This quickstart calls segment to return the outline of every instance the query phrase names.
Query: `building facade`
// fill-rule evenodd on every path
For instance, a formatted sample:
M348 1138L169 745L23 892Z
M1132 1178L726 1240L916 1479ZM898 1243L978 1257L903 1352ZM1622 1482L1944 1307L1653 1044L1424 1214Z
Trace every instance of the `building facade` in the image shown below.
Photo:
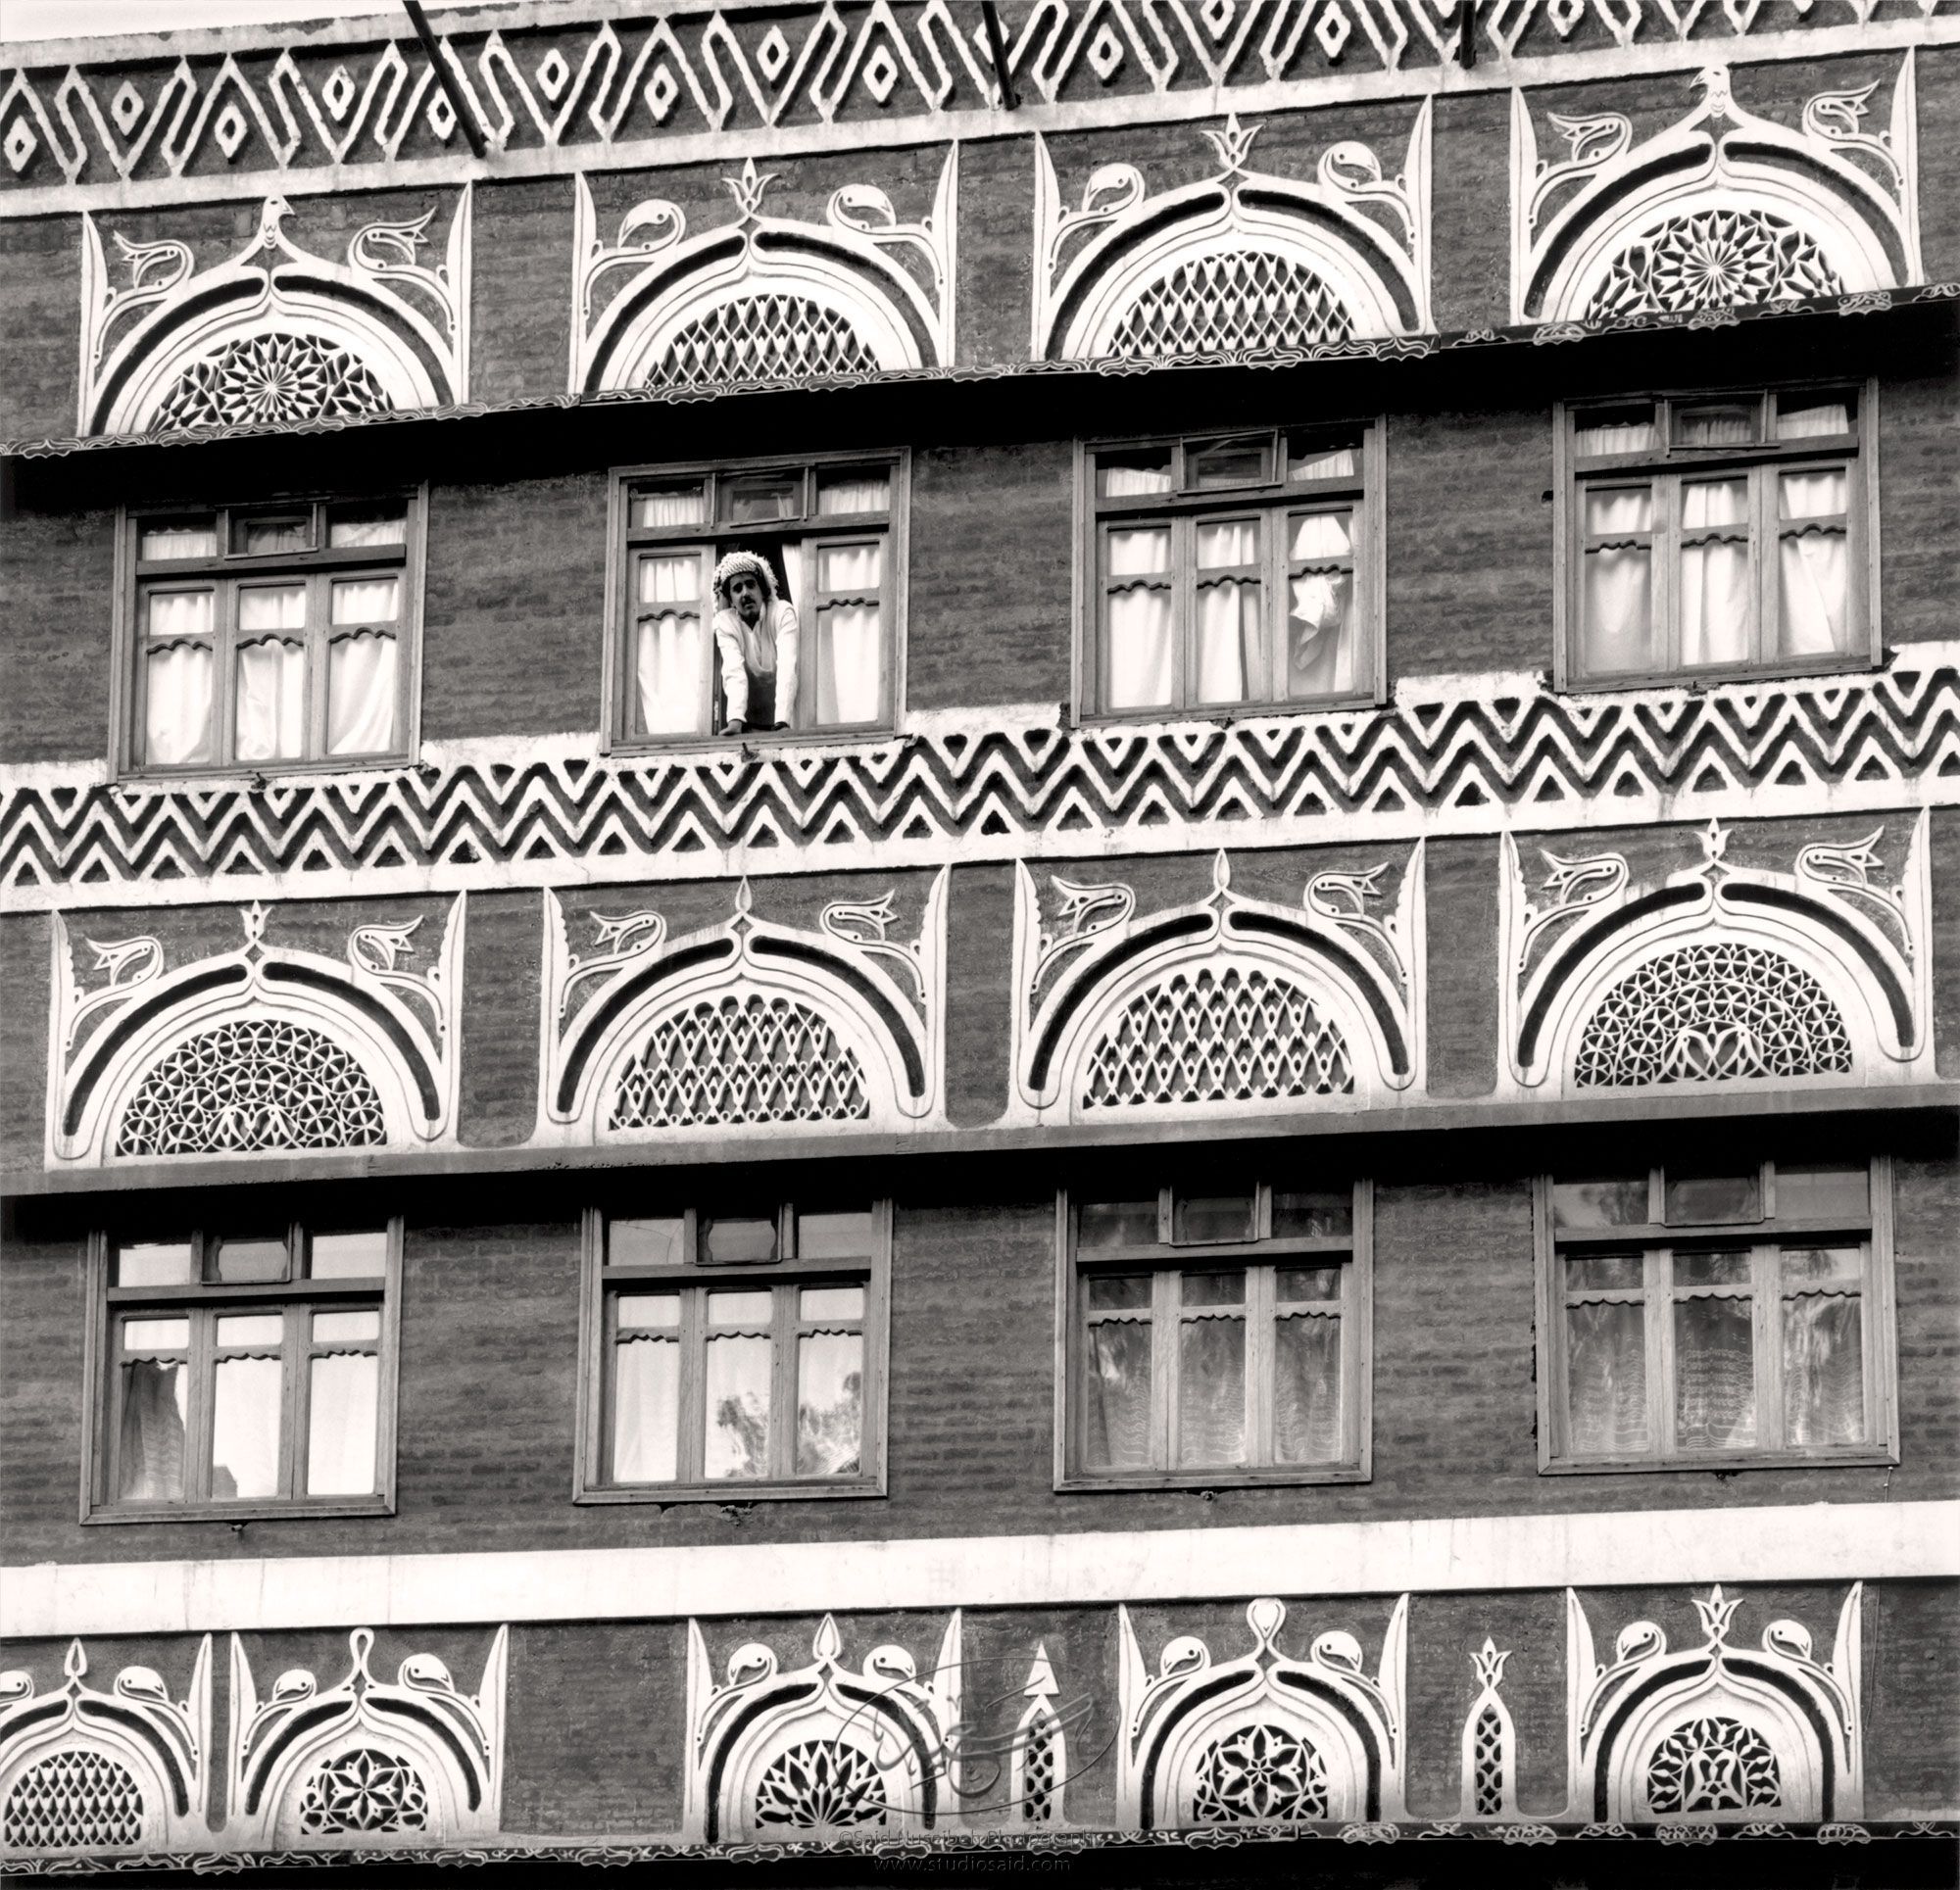
M1953 615L1960 226L1960 18L1944 0L1703 6L1668 0L1150 0L515 5L441 15L15 46L0 89L7 570L0 719L4 1385L0 1855L9 1870L614 1863L798 1881L1060 1867L1121 1882L1329 1870L1352 1879L1947 1881L1960 1789L1954 1102L1960 1099L1960 632Z

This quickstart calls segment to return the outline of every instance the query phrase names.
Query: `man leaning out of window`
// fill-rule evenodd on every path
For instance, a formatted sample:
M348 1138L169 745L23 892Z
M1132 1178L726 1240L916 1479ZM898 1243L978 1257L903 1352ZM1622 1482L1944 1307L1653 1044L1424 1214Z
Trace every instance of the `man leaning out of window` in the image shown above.
M712 583L716 606L713 622L725 702L724 735L739 735L751 728L767 730L793 726L798 679L799 624L793 604L778 595L774 571L764 557L745 550L727 554L716 566Z

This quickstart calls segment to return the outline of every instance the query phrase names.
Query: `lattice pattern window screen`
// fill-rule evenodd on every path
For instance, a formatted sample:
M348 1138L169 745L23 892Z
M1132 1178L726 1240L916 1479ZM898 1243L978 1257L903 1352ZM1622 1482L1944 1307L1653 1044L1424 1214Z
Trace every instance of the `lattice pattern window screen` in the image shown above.
M300 1829L303 1834L318 1835L421 1830L427 1826L427 1787L409 1759L372 1748L360 1748L341 1755L319 1767L308 1781L300 1805Z
M1054 1736L1047 1725L1036 1723L1024 1733L1020 1812L1023 1822L1046 1823L1054 1818L1056 1781L1056 1757Z
M830 1829L862 1825L883 1826L887 1814L882 1777L873 1761L857 1746L840 1740L813 1740L794 1746L771 1762L759 1780L756 1820L759 1825L782 1825L797 1829Z
M154 433L201 426L308 420L386 411L393 406L384 388L368 367L347 350L318 336L303 334L264 334L233 341L186 370L162 400L149 426Z
M1589 1020L1574 1063L1577 1086L1639 1086L1762 1076L1792 1077L1850 1073L1852 1065L1849 1038L1841 1015L1812 975L1780 954L1738 943L1695 945L1652 960L1612 987Z
M1487 1706L1479 1716L1475 1728L1473 1756L1474 1803L1478 1816L1493 1817L1500 1815L1504 1809L1502 1781L1503 1739L1501 1720L1495 1708Z
M182 1043L153 1066L125 1109L115 1151L122 1156L255 1152L275 1149L316 1149L381 1145L386 1139L385 1114L375 1087L354 1059L321 1033L284 1020L234 1019Z
M1181 263L1149 286L1128 309L1112 333L1107 353L1123 359L1151 359L1217 351L1279 348L1348 338L1352 320L1335 292L1314 272L1290 259L1264 251L1246 249Z
M1221 974L1208 968L1176 974L1137 995L1092 1048L1084 1090L1084 1107L1111 1107L1350 1093L1354 1087L1351 1057L1342 1032L1298 986L1260 970L1230 966Z
M1587 319L1592 319L1815 297L1842 292L1840 280L1814 240L1787 220L1759 210L1708 211L1673 218L1619 254L1587 309Z
M141 1841L144 1804L138 1783L125 1769L108 1756L87 1749L61 1750L35 1764L17 1779L7 1801L0 1834L8 1846L46 1850L94 1850L133 1846Z
M1324 1764L1312 1745L1277 1724L1258 1723L1237 1729L1209 1745L1198 1761L1193 1798L1193 1817L1200 1824L1307 1820L1327 1817L1329 1805Z
M871 1108L861 1065L824 1018L793 999L755 993L705 999L657 1023L642 1050L626 1061L614 1090L607 1126L614 1130L785 1121L848 1121L867 1118Z
M1774 1750L1761 1733L1728 1717L1691 1720L1669 1735L1656 1750L1648 1766L1647 1790L1649 1807L1655 1814L1688 1814L1734 1810L1776 1809L1781 1805L1781 1777Z
M647 379L647 386L660 387L874 372L879 363L845 317L804 298L765 294L721 305L681 328Z

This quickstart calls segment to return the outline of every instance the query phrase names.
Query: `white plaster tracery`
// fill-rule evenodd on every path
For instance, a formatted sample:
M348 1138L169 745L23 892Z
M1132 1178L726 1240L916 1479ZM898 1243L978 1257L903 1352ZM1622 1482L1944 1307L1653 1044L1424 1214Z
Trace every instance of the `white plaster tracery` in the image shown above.
M1849 843L1813 843L1799 848L1791 871L1732 864L1726 856L1735 831L1712 821L1699 835L1702 859L1682 871L1634 875L1621 852L1569 857L1539 848L1545 869L1539 902L1531 896L1516 840L1504 836L1500 943L1502 1026L1509 1085L1522 1092L1755 1080L1789 1086L1901 1084L1931 1074L1929 818L1923 810L1913 824L1895 883L1884 883L1883 826Z
M1045 1644L1038 1643L1022 1692L1027 1702L1015 1724L1008 1776L1009 1820L1019 1829L1051 1828L1065 1821L1065 1793L1069 1776L1066 1730L1054 1703L1059 1689Z
M1827 1822L1862 1817L1861 1632L1863 1583L1853 1583L1840 1611L1830 1664L1814 1659L1810 1631L1791 1619L1771 1622L1756 1649L1731 1647L1728 1635L1740 1599L1727 1599L1720 1584L1694 1603L1702 1630L1702 1644L1670 1654L1664 1631L1654 1622L1637 1621L1619 1630L1611 1665L1596 1663L1590 1621L1577 1592L1567 1590L1567 1656L1570 1784L1567 1816L1598 1822L1733 1821Z
M1374 151L1355 140L1334 143L1322 151L1311 182L1251 170L1249 156L1260 127L1229 116L1222 128L1202 128L1223 169L1198 183L1152 194L1136 166L1103 164L1087 178L1080 209L1066 210L1046 139L1035 135L1037 174L1032 348L1035 360L1147 359L1277 349L1423 333L1434 326L1429 306L1429 191L1431 110L1427 100L1417 110L1399 173L1389 175Z
M897 896L828 903L811 929L758 918L749 881L739 883L730 919L669 941L664 916L651 909L589 916L597 952L575 952L563 901L549 891L544 897L544 993L540 1064L545 1084L539 1141L581 1142L637 1137L767 1133L777 1125L845 1131L899 1128L942 1119L944 1083L943 1004L948 875L943 868L924 892L915 938L894 939Z
M859 1670L845 1666L837 1622L826 1614L811 1640L812 1664L785 1674L772 1649L753 1641L737 1648L727 1660L725 1684L716 1684L699 1622L688 1624L688 1745L683 1803L683 1835L689 1841L710 1843L949 1831L957 1828L957 1773L954 1751L960 1717L962 1629L957 1609L945 1629L933 1669L921 1679L913 1655L893 1643L873 1648Z
M509 1627L500 1625L491 1641L475 1695L461 1694L444 1662L425 1651L403 1660L394 1683L375 1680L368 1670L374 1634L365 1626L350 1634L352 1664L344 1678L325 1690L305 1669L282 1672L262 1701L242 1641L231 1636L232 1743L225 1840L242 1849L270 1850L424 1842L436 1845L496 1832L500 1819Z
M1326 1821L1375 1824L1403 1817L1403 1713L1408 1597L1398 1599L1386 1628L1377 1672L1367 1674L1359 1642L1343 1630L1318 1634L1303 1662L1282 1654L1277 1643L1288 1610L1276 1597L1256 1598L1246 1611L1255 1643L1249 1654L1218 1664L1201 1638L1182 1634L1164 1644L1155 1676L1149 1675L1127 1606L1119 1608L1119 1730L1116 1820L1119 1827L1149 1830L1243 1823Z
M1514 1722L1500 1691L1504 1668L1511 1656L1488 1636L1471 1660L1480 1687L1464 1721L1460 1744L1461 1773L1461 1817L1467 1820L1511 1819L1517 1817L1516 1777L1517 1740Z
M1545 115L1568 149L1563 159L1542 158L1533 113L1522 89L1512 91L1512 320L1574 321L1890 289L1924 281L1919 238L1914 54L1906 51L1891 85L1887 128L1875 134L1861 128L1877 84L1820 93L1807 100L1795 131L1737 105L1726 66L1708 66L1692 77L1702 100L1677 123L1638 143L1628 117L1611 110L1573 118Z
M80 1640L73 1640L64 1658L64 1683L50 1694L37 1694L31 1675L21 1669L0 1672L0 1856L17 1857L86 1852L187 1850L208 1844L205 1817L211 1727L211 1641L207 1634L198 1647L186 1700L173 1701L162 1676L149 1667L122 1668L107 1693L86 1684L87 1660Z
M1424 958L1423 845L1419 841L1406 857L1384 918L1368 909L1385 898L1386 863L1366 873L1321 872L1308 879L1297 908L1235 893L1224 850L1214 855L1211 890L1197 901L1138 916L1134 890L1123 884L1085 885L1051 876L1044 893L1025 863L1016 863L1012 1117L1068 1121L1256 1111L1290 1100L1312 1106L1362 1106L1421 1086L1424 1019L1417 983Z
M75 975L69 925L60 913L52 915L54 1012L49 1037L49 1164L97 1166L128 1160L453 1144L461 1056L458 1010L466 894L450 903L427 972L404 969L423 920L362 923L351 927L343 959L267 942L270 910L257 902L241 909L245 939L238 948L167 966L159 939L82 940L108 981L86 989Z
M736 219L689 237L685 213L671 201L648 198L627 211L611 245L602 236L585 172L574 177L574 271L569 388L572 393L648 386L717 384L943 366L953 362L958 150L949 148L929 215L915 222L901 221L885 190L865 182L833 191L820 223L771 217L761 207L775 173L759 172L752 158L726 183L737 208ZM596 291L620 269L632 271L596 313Z
M351 237L343 264L299 248L283 229L294 208L280 195L266 198L254 237L231 257L199 270L190 245L174 238L140 244L111 233L127 280L115 284L95 217L83 215L83 271L78 427L83 434L179 430L185 427L281 422L458 403L467 398L472 186L464 184L449 219L440 264L417 263L438 207L416 218L368 222Z

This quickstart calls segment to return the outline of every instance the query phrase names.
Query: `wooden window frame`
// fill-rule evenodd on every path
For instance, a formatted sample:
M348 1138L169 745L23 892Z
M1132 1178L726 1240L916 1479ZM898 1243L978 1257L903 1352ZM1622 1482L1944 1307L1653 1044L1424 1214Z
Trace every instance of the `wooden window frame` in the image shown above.
M1204 433L1161 434L1077 440L1075 450L1074 593L1077 601L1074 674L1076 720L1086 725L1147 723L1170 720L1234 720L1328 710L1386 703L1386 417L1381 415ZM1218 523L1257 516L1263 521L1260 572L1266 603L1283 598L1294 568L1324 561L1291 559L1288 515L1351 509L1356 662L1364 677L1349 691L1296 700L1277 694L1286 639L1272 638L1272 698L1230 703L1196 703L1197 642L1190 629L1195 619L1197 521ZM1169 524L1173 533L1171 567L1176 681L1173 703L1129 709L1107 709L1102 542L1110 527ZM1123 499L1101 499L1096 490L1097 455L1161 449L1172 454L1172 491ZM1265 440L1273 478L1237 487L1197 488L1188 482L1186 461L1204 447L1240 441ZM1287 475L1288 436L1300 433L1333 436L1359 434L1357 475L1290 485Z
M582 1214L578 1412L572 1500L582 1505L710 1503L877 1497L887 1494L887 1411L892 1209L889 1199L870 1200L871 1252L864 1257L800 1259L795 1252L798 1212L824 1213L830 1204L784 1202L775 1206L778 1259L760 1262L717 1262L697 1258L670 1265L607 1267L606 1240L609 1220L637 1218L589 1205ZM818 1478L777 1474L761 1479L680 1477L669 1482L617 1483L610 1480L613 1300L621 1290L679 1290L682 1300L678 1470L694 1469L690 1393L698 1393L702 1337L699 1306L709 1290L772 1290L771 1412L795 1411L795 1293L803 1286L860 1282L864 1284L862 1424L859 1472L854 1476ZM701 1210L691 1206L661 1217L683 1221L685 1250L698 1256ZM794 1423L771 1426L772 1449L794 1450Z
M1056 1202L1056 1298L1054 1351L1054 1488L1064 1492L1361 1483L1372 1477L1372 1282L1374 1184L1353 1181L1350 1235L1274 1238L1270 1234L1273 1182L1255 1184L1255 1236L1248 1240L1173 1242L1174 1196L1181 1190L1167 1185L1157 1191L1158 1240L1147 1245L1099 1248L1086 1260L1078 1252L1077 1228L1082 1195L1059 1190ZM1184 1272L1246 1270L1248 1446L1270 1456L1274 1307L1270 1278L1290 1258L1308 1264L1345 1261L1341 1300L1344 1453L1340 1462L1208 1467L1171 1465L1177 1411L1174 1334L1182 1309L1172 1304L1171 1286ZM1087 1375L1083 1362L1084 1278L1094 1275L1148 1273L1153 1274L1152 1425L1158 1467L1101 1471L1085 1466L1082 1447L1087 1426Z
M1664 1220L1665 1163L1647 1169L1648 1222L1602 1229L1555 1229L1551 1175L1535 1178L1534 1221L1537 1255L1537 1370L1541 1475L1575 1475L1897 1465L1899 1458L1890 1158L1881 1155L1868 1160L1868 1212L1862 1216L1780 1220L1776 1214L1774 1159L1755 1164L1759 1178L1761 1215L1756 1220L1671 1225ZM1778 1330L1784 1292L1776 1269L1784 1246L1855 1244L1862 1249L1861 1327L1866 1440L1854 1445L1790 1446L1783 1443L1782 1352ZM1562 1258L1587 1251L1645 1255L1640 1288L1587 1290L1586 1299L1642 1300L1648 1432L1653 1447L1622 1457L1579 1457L1571 1450ZM1677 1299L1710 1296L1750 1296L1759 1435L1767 1441L1745 1449L1700 1450L1674 1445L1675 1370L1672 1308ZM1672 1278L1672 1255L1681 1250L1749 1255L1750 1284L1741 1288L1677 1286Z
M1881 627L1878 381L1848 377L1740 388L1672 389L1649 396L1559 402L1553 406L1554 584L1554 688L1565 693L1589 693L1659 686L1694 687L1728 681L1859 671L1883 662ZM1678 493L1683 478L1748 477L1754 647L1759 648L1777 619L1779 561L1773 548L1784 534L1777 505L1776 476L1786 472L1843 468L1849 474L1846 514L1847 606L1853 618L1844 654L1756 658L1740 663L1682 666L1678 660L1643 669L1590 676L1580 668L1586 536L1582 496L1587 487L1653 487L1653 530L1646 535L1652 542L1650 608L1665 651L1678 652L1680 635ZM1576 432L1590 412L1652 404L1662 445L1642 452L1578 458ZM1774 437L1778 402L1793 396L1812 397L1839 390L1855 395L1858 411L1849 434L1780 441ZM1675 408L1754 403L1758 436L1756 443L1704 447L1677 446L1672 438Z
M603 752L655 753L701 748L727 750L739 744L791 743L801 746L838 745L889 738L899 730L906 699L906 606L911 453L908 446L629 465L610 469L601 724ZM818 545L878 539L884 548L881 596L884 648L881 712L873 722L723 733L713 724L720 666L712 635L712 572L718 557L748 541L800 538L807 599L815 600L815 555ZM663 547L700 555L701 604L707 642L707 728L697 732L642 734L632 731L632 633L635 556ZM805 509L798 518L740 523L715 521L719 481L771 472L798 472L803 478ZM889 465L892 497L880 524L876 513L818 515L815 479L821 470L860 465ZM680 483L697 478L703 480L706 524L665 527L630 525L631 496L635 485ZM798 716L813 714L816 686L816 610L798 604L800 662Z
M385 1272L378 1276L318 1279L289 1277L308 1239L338 1228L292 1221L285 1224L289 1278L279 1282L112 1286L112 1248L120 1242L102 1229L90 1234L86 1257L89 1315L84 1349L84 1380L89 1437L83 1456L80 1519L83 1524L240 1522L279 1519L386 1516L395 1513L403 1224L400 1215L387 1218ZM213 1382L213 1322L224 1313L279 1310L284 1316L280 1457L282 1484L297 1493L304 1457L312 1358L319 1348L303 1323L312 1310L363 1309L377 1304L380 1314L376 1398L376 1492L367 1496L309 1496L301 1493L235 1500L215 1499L198 1489L206 1476ZM185 1500L132 1504L113 1498L120 1421L119 1320L139 1311L191 1320L191 1372L186 1416L187 1452ZM200 1271L213 1231L191 1231L192 1270Z
M332 773L401 767L418 752L421 656L428 488L420 484L194 506L178 497L149 505L123 505L117 511L110 749L113 778L162 781ZM308 702L306 755L253 760L225 758L235 739L235 654L243 639L236 628L236 595L245 588L298 578L322 596L310 599L305 637ZM328 654L334 637L323 594L331 578L399 573L403 584L398 628L396 746L388 751L338 757L324 753ZM147 685L142 599L154 590L215 590L213 714L218 759L164 765L141 758ZM312 510L317 549L299 552L250 555L228 551L234 518L302 509ZM398 501L407 508L406 531L401 546L328 548L325 541L327 511ZM211 558L142 561L137 554L143 524L214 517L220 549Z

